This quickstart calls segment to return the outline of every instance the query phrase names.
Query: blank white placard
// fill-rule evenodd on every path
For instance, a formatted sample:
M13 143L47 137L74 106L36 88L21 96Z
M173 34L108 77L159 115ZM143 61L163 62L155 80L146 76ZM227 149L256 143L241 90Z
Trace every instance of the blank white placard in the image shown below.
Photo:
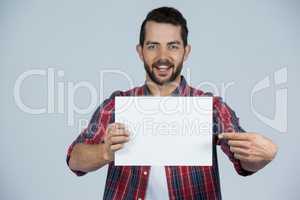
M115 122L124 123L130 133L130 141L120 150L115 152L115 165L134 166L212 166L212 97L175 97L131 96L129 97L115 97Z

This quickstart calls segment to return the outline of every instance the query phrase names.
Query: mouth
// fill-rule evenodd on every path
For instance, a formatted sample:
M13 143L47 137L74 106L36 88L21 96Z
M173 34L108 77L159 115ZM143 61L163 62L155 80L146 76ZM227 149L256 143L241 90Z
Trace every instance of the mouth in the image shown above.
M167 73L171 68L171 66L161 65L159 66L155 66L155 69L160 73Z
M159 77L163 78L170 77L172 74L172 68L171 66L161 65L159 66L155 66L153 70L154 70L154 72L158 78Z

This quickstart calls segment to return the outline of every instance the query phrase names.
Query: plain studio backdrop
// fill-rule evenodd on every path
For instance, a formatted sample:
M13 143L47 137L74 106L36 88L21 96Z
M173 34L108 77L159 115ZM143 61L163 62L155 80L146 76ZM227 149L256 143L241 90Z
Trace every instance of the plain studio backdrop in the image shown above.
M297 123L299 108L299 92L296 88L299 83L300 15L300 4L298 0L266 1L182 1L85 1L80 3L72 1L2 1L0 3L0 56L1 118L0 163L0 199L6 200L61 199L101 199L103 194L107 167L79 178L74 175L68 168L65 161L67 147L77 136L98 105L115 90L120 89L124 90L143 83L145 75L144 68L135 51L135 46L138 42L140 26L147 13L152 9L161 6L172 6L179 9L187 19L190 32L189 42L192 46L192 51L188 60L184 65L183 73L192 85L210 91L221 96L236 112L244 129L262 133L279 145L278 155L272 163L253 176L243 177L237 175L227 157L219 150L219 166L223 198L237 200L264 199L279 200L284 199L295 200L300 198L299 189L300 180L299 171L300 159L298 146L300 137Z

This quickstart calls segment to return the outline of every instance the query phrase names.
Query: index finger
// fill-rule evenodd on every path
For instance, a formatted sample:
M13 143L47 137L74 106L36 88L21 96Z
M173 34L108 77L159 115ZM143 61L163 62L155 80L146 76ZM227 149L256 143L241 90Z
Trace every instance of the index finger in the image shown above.
M248 134L244 133L230 132L224 132L226 133L222 133L218 135L218 138L221 139L236 140L247 140L249 139Z

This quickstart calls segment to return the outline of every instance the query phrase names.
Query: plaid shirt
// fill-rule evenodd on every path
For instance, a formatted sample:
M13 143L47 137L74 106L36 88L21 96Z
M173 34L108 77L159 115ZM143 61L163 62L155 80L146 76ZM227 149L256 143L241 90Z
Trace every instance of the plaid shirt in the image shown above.
M165 166L167 181L168 191L170 199L193 199L210 200L221 199L221 195L217 156L216 146L219 145L223 151L229 158L238 174L245 176L252 174L242 168L239 160L235 159L227 143L218 141L216 135L222 132L245 132L239 125L238 119L233 111L218 97L213 97L213 147L213 166ZM116 200L122 200L143 199L147 198L146 191L149 174L151 171L151 166L115 166L114 162L110 162L108 170L105 189L103 199ZM100 105L93 115L88 127L83 131L71 145L68 150L67 157L68 164L73 146L78 143L93 144L99 144L103 139L107 125L114 122L114 96L146 96L151 94L146 84L142 86L126 91L116 91ZM170 94L173 96L212 96L210 94L194 88L188 85L184 77L182 75L180 85ZM79 176L85 175L85 172L74 171Z

